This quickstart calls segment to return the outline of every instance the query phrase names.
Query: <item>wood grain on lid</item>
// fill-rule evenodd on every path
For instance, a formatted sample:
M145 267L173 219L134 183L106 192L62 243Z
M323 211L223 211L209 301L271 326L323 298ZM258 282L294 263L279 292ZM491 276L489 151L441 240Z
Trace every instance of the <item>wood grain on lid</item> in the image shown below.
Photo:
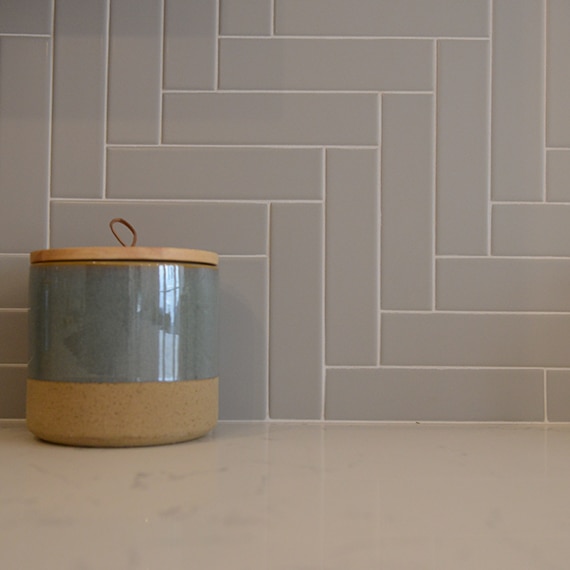
M164 247L78 247L76 248L66 248L31 251L30 258L31 263L40 263L62 261L103 261L107 260L120 261L145 261L168 262L197 263L218 266L218 254L210 251Z

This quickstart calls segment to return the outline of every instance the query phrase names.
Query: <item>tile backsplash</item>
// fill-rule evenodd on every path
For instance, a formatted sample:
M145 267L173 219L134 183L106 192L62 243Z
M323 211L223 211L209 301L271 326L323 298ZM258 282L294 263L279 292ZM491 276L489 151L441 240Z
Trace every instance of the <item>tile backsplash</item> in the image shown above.
M221 419L377 420L396 421L570 421L570 5L567 0L113 0L0 0L0 417L24 417L27 346L27 253L38 248L114 244L106 225L112 217L124 216L137 228L142 245L211 249L221 254L222 320Z

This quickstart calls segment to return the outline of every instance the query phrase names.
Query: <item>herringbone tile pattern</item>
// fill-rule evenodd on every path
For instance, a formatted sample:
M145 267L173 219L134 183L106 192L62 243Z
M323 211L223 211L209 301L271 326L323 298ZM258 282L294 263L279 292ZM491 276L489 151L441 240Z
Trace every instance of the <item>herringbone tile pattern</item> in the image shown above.
M387 0L55 0L55 5L39 0L30 12L0 0L0 187L4 206L0 212L0 384L8 395L0 400L0 415L21 416L25 355L25 254L33 248L111 244L105 228L110 217L124 216L136 226L145 244L213 249L222 255L222 418L517 421L570 420L570 349L570 139L569 4L563 0L416 0L404 3Z

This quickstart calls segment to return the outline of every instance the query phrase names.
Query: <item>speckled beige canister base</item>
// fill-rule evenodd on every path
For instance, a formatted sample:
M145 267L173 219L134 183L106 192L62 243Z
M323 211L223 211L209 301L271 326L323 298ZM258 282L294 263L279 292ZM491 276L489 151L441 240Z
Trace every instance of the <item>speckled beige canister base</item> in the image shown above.
M40 439L67 445L102 447L122 447L166 444L190 440L203 436L215 426L218 418L218 378L165 382L98 383L46 381L27 379L27 425L29 430Z

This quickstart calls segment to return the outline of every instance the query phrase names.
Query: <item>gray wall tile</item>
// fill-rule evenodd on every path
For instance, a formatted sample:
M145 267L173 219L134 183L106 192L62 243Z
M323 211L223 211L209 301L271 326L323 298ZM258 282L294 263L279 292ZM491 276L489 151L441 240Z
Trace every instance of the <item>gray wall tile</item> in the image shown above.
M271 35L273 26L273 4L272 0L220 0L220 31L222 35Z
M25 418L27 367L23 366L14 367L12 366L0 366L0 418L9 418L18 419Z
M424 421L544 421L544 387L543 372L539 370L461 369L380 368L376 369L329 369L327 373L325 418L333 420Z
M55 202L51 210L51 247L107 246L119 245L108 228L109 221L116 217L124 217L136 228L139 238L138 245L153 247L178 247L211 250L221 254L263 255L267 253L267 206L263 204L187 203L148 202L144 203L107 201Z
M570 202L570 149L551 149L546 151L546 197L547 201L559 202Z
M72 0L58 0L55 17L53 102L51 188L53 197L101 197L103 189L103 167L105 119L107 36L107 0L82 1Z
M28 287L29 255L4 255L0 254L0 308L23 308L28 307Z
M437 309L448 310L491 311L570 311L570 260L560 259L438 259L437 264Z
M210 249L222 253L222 418L263 419L268 412L281 419L321 418L323 390L327 389L327 417L466 420L543 420L542 378L549 373L550 419L569 421L566 385L570 369L570 269L569 119L565 110L570 86L567 0L352 0L142 0L29 0L0 3L0 337L0 416L23 414L25 362L27 358L26 307L28 251L48 246L116 245L107 222L121 215L136 225L142 245ZM330 365L328 385L324 386L325 354Z
M546 96L547 132L547 145L552 146L570 146L570 118L568 114L568 102L570 95L570 74L568 70L568 61L570 57L570 40L568 32L568 22L570 18L570 4L565 0L548 0L547 5L547 24L548 28L547 49L548 67Z
M549 370L547 373L547 416L549 421L553 421L566 422L570 421L570 371L566 370Z
M49 74L50 48L48 39L36 38L1 37L0 43L0 192L3 201L0 210L0 246L2 252L21 253L45 246L47 219L49 140Z
M379 309L378 305L379 245L378 241L379 203L379 156L376 150L339 150L327 151L326 170L327 183L326 218L326 360L328 364L348 364L375 365L378 359Z
M543 191L544 99L544 20L542 3L534 0L496 0L494 4L493 23L493 34L492 111L493 115L492 136L492 195L494 200L541 200Z
M168 89L214 89L216 82L216 64L217 0L165 0L164 77L164 87Z
M489 106L488 102L489 46L487 42L470 42L450 40L438 42L437 134L437 254L486 254L488 246L487 213L489 193Z
M162 78L162 0L112 0L110 16L108 111L107 141L113 143L158 143L160 127L160 102ZM138 64L143 59L144 65Z
M257 93L247 94L225 93L189 93L185 94L166 94L164 98L163 142L168 143L223 144L259 144L372 145L378 143L377 96L373 94L341 94Z
M318 204L274 204L271 209L271 257L270 276L272 287L270 298L270 386L269 409L271 418L306 419L317 419L321 418L322 396L322 369L324 356L322 352L323 316L323 246L322 239L323 207Z
M492 253L496 255L537 256L570 256L570 208L566 205L540 204L541 205L514 204L512 205L495 205L493 209L492 230Z
M220 260L220 343L221 368L220 373L220 418L240 420L255 419L265 419L267 415L268 397L268 260L264 258L226 258Z
M488 314L446 313L389 313L382 316L382 363L388 365L469 366L491 366L502 367L515 365L521 367L570 367L570 352L567 347L570 336L570 314Z
M431 95L384 95L382 99L381 201L382 215L381 258L381 306L385 309L429 309L432 305L434 210L434 170L433 131L434 101Z
M430 40L371 39L223 39L220 43L220 87L226 89L313 90L386 91L433 90L433 60Z
M203 147L178 148L112 148L108 151L107 174L107 196L113 198L138 198L259 199L321 199L323 194L322 151L318 149L226 148Z
M0 364L23 364L28 362L28 342L27 311L23 310L0 310Z
M51 34L52 23L52 2L49 0L27 0L23 2L11 0L0 1L0 33L13 34Z
M353 0L349 2L342 0L313 0L309 3L304 0L276 0L276 33L290 35L403 36L414 36L475 37L488 35L488 0L471 0L467 2L458 2L454 0L413 0L406 2L395 2L391 0Z

